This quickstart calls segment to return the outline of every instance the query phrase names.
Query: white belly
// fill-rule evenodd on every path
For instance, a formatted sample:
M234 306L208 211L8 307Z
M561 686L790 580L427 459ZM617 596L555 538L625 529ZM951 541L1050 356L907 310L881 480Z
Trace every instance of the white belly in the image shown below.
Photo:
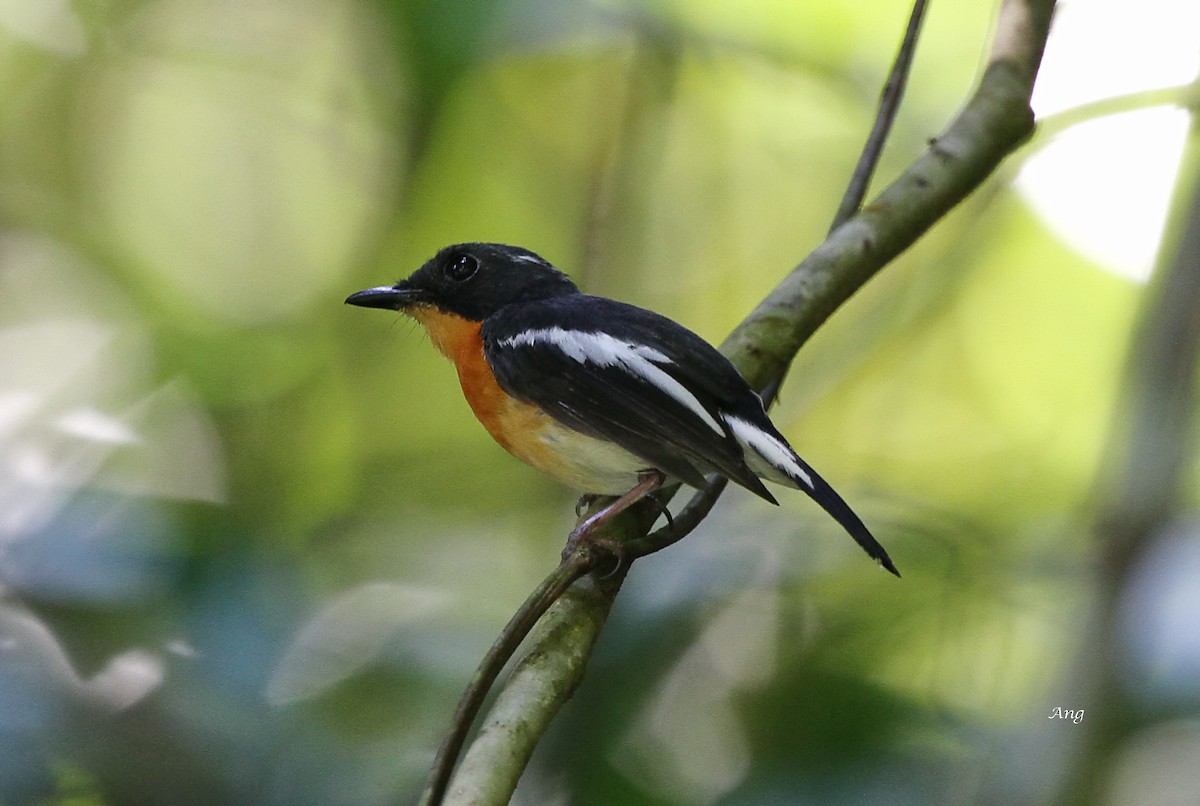
M651 468L645 461L613 443L591 437L572 430L552 420L536 431L540 449L518 457L568 486L581 492L611 495L620 495L632 489L639 482L638 473Z

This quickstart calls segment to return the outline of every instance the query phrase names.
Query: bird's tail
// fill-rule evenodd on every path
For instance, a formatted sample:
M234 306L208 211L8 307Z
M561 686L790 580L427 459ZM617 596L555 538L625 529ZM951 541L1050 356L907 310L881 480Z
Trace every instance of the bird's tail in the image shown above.
M877 541L863 522L838 493L808 465L796 455L796 461L804 473L798 477L788 472L789 479L806 493L837 521L868 555L895 576L900 577L900 573L881 544Z
M746 463L751 471L763 478L803 490L837 521L868 554L887 570L898 577L899 573L885 550L840 495L794 452L783 436L776 431L764 414L759 424L749 420L725 415L724 419L732 435L741 445Z

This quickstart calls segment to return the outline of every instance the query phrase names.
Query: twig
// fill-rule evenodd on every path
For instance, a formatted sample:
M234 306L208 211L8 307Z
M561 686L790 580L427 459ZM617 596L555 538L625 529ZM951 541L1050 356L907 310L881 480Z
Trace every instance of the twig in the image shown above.
M471 726L491 687L502 669L537 622L571 585L590 571L596 561L595 556L587 553L575 552L562 559L558 565L527 598L510 619L482 660L456 707L450 730L439 746L420 803L425 804L441 804L454 767Z
M1049 30L1055 0L1004 0L1000 9L991 52L979 87L947 129L891 184L864 209L834 232L775 288L723 343L722 348L752 385L760 386L778 375L798 349L835 309L988 178L1006 157L1030 136L1035 126L1029 100Z
M905 33L881 94L874 122L829 230L830 234L859 211L899 108L911 69L927 2L923 0L915 0ZM706 488L693 494L669 528L664 527L645 537L634 540L626 548L626 557L632 559L656 552L672 545L690 534L709 513L727 486L726 480L713 478ZM776 397L791 364L790 357L763 385L761 395L764 407L769 409Z
M629 566L624 564L617 572L599 579L593 574L570 588L542 618L530 640L535 647L517 663L489 709L487 718L465 755L455 775L447 797L453 803L495 804L508 803L528 760L556 714L560 705L568 700L582 681L587 661L599 636ZM581 611L590 617L581 619Z
M1190 83L1122 94L1080 104L1044 117L1039 120L1039 143L1043 145L1050 143L1060 133L1072 127L1104 117L1152 108L1170 106L1193 110L1200 109L1200 80L1195 80Z
M439 746L419 803L423 806L438 806L446 796L448 785L470 729L495 680L529 633L574 584L600 565L612 558L595 544L584 543L574 547L526 599L510 619L482 660L456 707L450 730ZM644 500L601 529L600 534L629 538L626 530L643 535L655 519L657 510ZM628 569L627 563L602 581L600 596L608 597L606 607L610 605ZM603 508L603 500L592 501L593 508Z
M916 0L912 9L904 37L881 94L878 110L872 128L830 228L830 233L846 222L860 210L901 102L909 76L927 0Z

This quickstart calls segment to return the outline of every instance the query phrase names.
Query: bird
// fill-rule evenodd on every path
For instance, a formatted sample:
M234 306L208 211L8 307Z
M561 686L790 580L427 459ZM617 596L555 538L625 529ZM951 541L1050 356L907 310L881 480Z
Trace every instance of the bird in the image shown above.
M831 515L873 560L899 578L890 556L841 496L800 457L767 416L761 399L726 357L696 333L658 313L613 299L583 293L569 277L533 251L511 245L475 242L447 245L404 280L352 293L346 304L403 312L421 324L435 347L454 364L465 397L473 413L498 444L514 456L569 487L592 496L619 497L571 533L574 539L672 479L703 490L712 474L723 476L772 504L779 503L762 480L801 490Z

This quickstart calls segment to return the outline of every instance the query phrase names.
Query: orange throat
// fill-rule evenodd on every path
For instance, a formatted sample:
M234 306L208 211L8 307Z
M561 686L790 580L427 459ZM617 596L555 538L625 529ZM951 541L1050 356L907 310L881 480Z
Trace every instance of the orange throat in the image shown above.
M504 410L512 399L499 386L484 355L481 334L482 322L476 322L426 306L416 306L408 312L424 327L435 347L453 363L457 371L464 395L477 418L500 445L511 452L515 452L506 433Z
M481 331L482 322L474 322L453 314L443 312L433 307L424 305L410 307L407 312L425 329L436 348L457 366L472 359L477 352L479 361L483 361Z

